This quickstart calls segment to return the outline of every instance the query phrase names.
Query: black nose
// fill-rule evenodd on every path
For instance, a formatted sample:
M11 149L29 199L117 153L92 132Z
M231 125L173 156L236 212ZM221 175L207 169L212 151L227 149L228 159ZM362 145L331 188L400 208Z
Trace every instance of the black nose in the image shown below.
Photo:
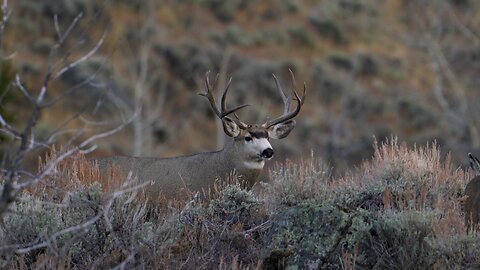
M273 156L274 152L272 148L268 148L264 150L261 154L262 157L265 158L269 159L270 158Z

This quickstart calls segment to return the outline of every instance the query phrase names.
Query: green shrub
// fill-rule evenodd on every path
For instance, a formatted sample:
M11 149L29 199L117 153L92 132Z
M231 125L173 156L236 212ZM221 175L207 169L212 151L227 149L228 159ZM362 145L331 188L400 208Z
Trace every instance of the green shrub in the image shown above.
M34 195L24 194L5 217L0 244L4 247L0 251L0 266L7 268L35 268L47 258L50 268L111 268L123 263L129 268L152 268L159 269L184 267L190 269L227 267L233 265L258 269L260 262L267 269L283 268L300 269L310 268L325 269L419 269L460 268L475 269L480 266L479 238L477 233L466 235L462 216L457 203L469 174L452 166L448 159L442 162L437 145L410 148L400 144L393 138L385 143L375 145L375 155L355 171L342 177L333 177L324 163L312 156L297 163L289 162L277 166L271 172L272 182L266 185L267 191L256 196L236 183L221 186L207 203L194 199L188 202L178 202L180 207L157 205L149 206L134 194L126 193L112 199L113 193L103 191L101 184L90 180L92 184L71 183L71 190L62 189L63 182L53 176L45 181L57 183L55 190L64 196L38 189ZM80 170L68 165L62 175L72 177L71 181L79 181ZM49 243L20 255L13 252L39 243Z
M413 211L406 211L399 213L386 213L373 222L371 228L367 231L363 231L363 238L358 243L360 252L357 256L356 265L363 269L429 269L438 259L438 254L431 246L430 241L433 236L432 223L433 215L429 213Z
M322 204L312 201L306 201L292 207L288 207L278 212L274 215L274 219L271 231L272 239L270 248L274 249L291 246L293 253L289 260L289 265L304 269L309 265L316 262L325 257L335 243L336 236L338 232L336 229L342 226L346 219L346 215L331 204Z

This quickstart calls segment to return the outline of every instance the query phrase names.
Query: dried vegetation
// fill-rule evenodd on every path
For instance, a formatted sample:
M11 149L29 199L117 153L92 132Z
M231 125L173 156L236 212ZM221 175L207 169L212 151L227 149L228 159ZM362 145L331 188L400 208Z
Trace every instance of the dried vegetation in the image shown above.
M471 173L452 167L449 158L443 161L439 149L435 143L426 146L409 148L393 139L386 143L376 144L373 158L343 177L333 177L328 167L313 155L298 162L288 161L271 170L272 181L255 194L242 188L233 174L230 184L214 189L208 199L200 199L197 195L186 201L153 203L141 193L134 178L124 177L114 168L104 176L81 155L74 156L57 166L56 173L34 189L25 192L6 216L2 230L0 261L3 267L18 269L39 267L72 269L87 268L102 269L106 267L194 269L279 269L287 267L343 269L441 269L453 267L475 268L480 265L480 254L475 247L480 243L477 234L466 234L462 210L459 200ZM53 150L41 164L56 156Z

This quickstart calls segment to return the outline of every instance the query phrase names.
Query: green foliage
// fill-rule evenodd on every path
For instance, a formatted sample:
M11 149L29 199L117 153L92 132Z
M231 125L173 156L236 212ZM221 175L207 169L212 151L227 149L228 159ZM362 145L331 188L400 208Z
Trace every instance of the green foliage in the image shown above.
M4 233L7 237L0 244L7 246L11 245L23 247L28 247L33 244L45 242L53 242L60 251L60 256L69 257L74 265L78 267L86 267L96 260L100 254L115 254L126 246L140 250L145 247L152 246L156 238L155 229L157 225L145 218L145 207L126 197L117 198L110 207L106 217L103 207L103 193L100 183L95 183L90 186L86 186L70 195L70 200L62 207L53 203L43 203L29 196L24 196L21 201L14 205L14 211L6 216L5 220ZM43 248L29 253L25 262L28 265L35 263L35 255L50 251ZM106 266L114 266L115 262L106 259L96 262ZM0 252L0 258L8 258L6 253Z
M210 209L214 210L218 215L218 211L229 212L238 210L244 208L249 208L259 202L254 198L252 193L248 191L241 188L237 183L236 185L230 185L226 187L222 190L218 199L215 199L210 202Z
M220 263L219 259L228 261L232 261L236 255L240 255L238 259L243 265L254 265L260 260L263 253L259 251L263 245L263 236L265 232L269 228L268 216L265 212L263 206L259 200L255 198L251 192L241 188L239 184L234 184L223 187L217 198L212 199L207 206L202 205L188 206L183 210L181 218L183 227L182 232L187 238L188 247L187 253L182 253L178 256L184 259L187 268L197 268L202 265L207 268L216 268ZM210 255L207 257L202 256L207 249ZM192 254L196 254L195 259L188 259Z
M359 233L363 233L362 238L357 244L361 253L358 255L356 263L361 269L427 269L437 261L437 254L430 244L431 237L433 239L432 222L434 215L428 212L406 211L399 213L386 213L373 222L371 228Z
M280 166L271 171L271 173L273 180L273 193L276 201L283 205L290 206L302 203L306 201L315 201L322 202L329 199L331 194L327 192L328 183L331 179L330 168L319 159L312 156L309 159L301 163L294 163L288 161Z
M338 228L345 222L346 216L344 213L330 204L321 204L311 201L304 201L306 202L285 209L280 211L274 215L274 222L271 233L272 237L271 248L275 248L287 246L292 246L294 254L289 261L289 265L293 265L301 269L305 269L310 264L324 257L328 251L334 244Z
M437 265L441 268L448 269L460 268L463 269L478 269L480 266L480 238L478 234L472 234L458 237L454 237L444 240L432 241L432 246L438 253L436 265Z
M36 201L34 198L25 196L23 200L15 204L14 210L8 213L4 223L4 227L6 239L4 240L8 243L27 244L37 241L39 237L44 240L44 238L57 230L61 227L61 222L58 209L49 205L43 205L40 201Z

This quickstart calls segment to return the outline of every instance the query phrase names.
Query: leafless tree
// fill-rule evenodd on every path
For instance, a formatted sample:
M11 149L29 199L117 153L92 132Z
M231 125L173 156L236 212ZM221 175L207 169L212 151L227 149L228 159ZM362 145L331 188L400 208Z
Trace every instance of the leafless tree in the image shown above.
M468 85L468 78L472 74L459 74L452 65L450 60L445 50L451 46L451 41L455 39L460 39L465 41L473 46L480 44L480 39L474 30L469 27L468 18L461 18L455 9L449 1L429 2L430 8L425 11L425 21L423 22L425 29L425 43L430 59L430 67L434 76L433 92L434 96L444 113L446 122L445 127L450 128L450 132L465 130L471 140L471 147L476 148L480 147L480 132L478 128L480 120L475 112L476 103L478 103L475 92Z
M6 117L0 114L0 132L7 135L12 142L13 155L5 161L0 179L0 220L4 220L7 216L9 211L16 211L10 207L23 196L22 192L31 187L35 187L59 176L58 166L67 159L72 158L78 153L87 153L92 151L96 148L95 141L113 134L123 129L138 117L134 110L127 119L118 125L111 121L105 122L90 121L85 114L86 109L76 112L61 123L42 140L36 135L36 130L41 121L41 113L69 99L74 92L85 87L92 87L98 84L96 80L98 71L91 74L88 78L58 94L50 89L53 83L67 73L87 62L100 50L107 36L106 30L92 47L75 58L71 56L78 54L78 44L85 39L78 37L76 30L80 25L84 15L80 12L66 28L62 29L57 16L52 19L57 39L55 44L51 47L41 85L36 89L27 87L22 80L22 74L16 74L15 79L11 84L12 91L18 91L31 109L26 120L19 123L9 123ZM145 185L136 183L130 174L120 187L108 194L101 204L94 205L95 215L81 222L59 230L29 243L15 243L0 247L0 267L6 266L1 264L4 254L15 254L20 255L46 249L56 251L59 256L68 256L68 247L62 247L58 250L57 241L65 235L73 235L79 238L84 231L100 222L105 225L110 236L123 253L124 260L119 263L116 269L123 269L134 260L138 251L133 247L123 243L112 227L112 215L109 211L116 200L120 197L128 195L134 196L136 191ZM36 172L25 170L25 161L27 157L38 154L38 150L48 150L57 142L62 137L62 148L42 164ZM10 13L7 0L1 5L2 15L0 26L0 44L2 44L4 31L7 26ZM138 219L144 215L146 208L145 204L132 213ZM5 52L1 46L0 54L1 60L16 56ZM42 262L37 261L37 267L49 267L49 261L46 257ZM69 129L65 128L74 121L82 124L79 128ZM4 223L0 223L0 244L4 244L1 227ZM65 189L66 197L70 196ZM79 31L84 34L89 31ZM74 44L73 48L67 44ZM64 204L57 207L66 207Z
M157 5L154 1L150 0L139 3L138 7L140 14L138 17L138 31L132 39L120 41L124 65L118 68L117 74L121 74L127 78L124 87L127 99L118 97L114 92L111 96L117 106L126 114L131 114L134 112L138 112L135 119L132 123L133 134L132 139L132 152L133 156L148 156L152 155L154 147L154 122L161 118L162 111L164 107L165 95L165 85L157 66L162 64L160 63L152 64L156 61L161 62L155 56L153 51L156 39L162 35L155 24L154 10ZM133 100L132 104L128 100Z
M93 122L84 121L84 127L74 130L69 130L70 138L65 145L65 149L52 160L40 172L29 172L24 169L24 163L26 156L39 149L46 149L56 142L59 135L64 133L63 128L74 120L79 120L83 112L78 112L61 124L43 140L37 139L35 129L39 122L42 111L47 110L67 97L81 86L87 86L94 81L96 74L93 74L84 81L64 91L58 96L47 99L47 93L52 82L71 70L83 64L94 56L103 44L107 34L106 30L96 44L82 55L74 59L69 59L73 51L65 48L67 40L74 38L72 34L84 15L80 13L68 26L65 30L61 29L57 16L54 17L53 22L57 36L57 41L50 49L46 70L39 89L29 89L23 84L21 74L17 74L12 86L22 94L24 98L32 108L28 118L21 128L15 127L6 121L4 117L0 115L1 132L8 135L15 143L11 144L17 147L13 155L6 162L3 171L2 185L0 191L0 218L5 214L10 204L14 202L21 191L42 181L48 176L54 173L58 163L77 152L88 152L95 149L94 140L106 137L119 131L131 122L132 118L125 122L112 128L106 128L102 131L85 137ZM3 32L7 24L10 13L7 0L2 3L2 23L0 27L0 37L3 37ZM2 51L1 56L7 55Z

